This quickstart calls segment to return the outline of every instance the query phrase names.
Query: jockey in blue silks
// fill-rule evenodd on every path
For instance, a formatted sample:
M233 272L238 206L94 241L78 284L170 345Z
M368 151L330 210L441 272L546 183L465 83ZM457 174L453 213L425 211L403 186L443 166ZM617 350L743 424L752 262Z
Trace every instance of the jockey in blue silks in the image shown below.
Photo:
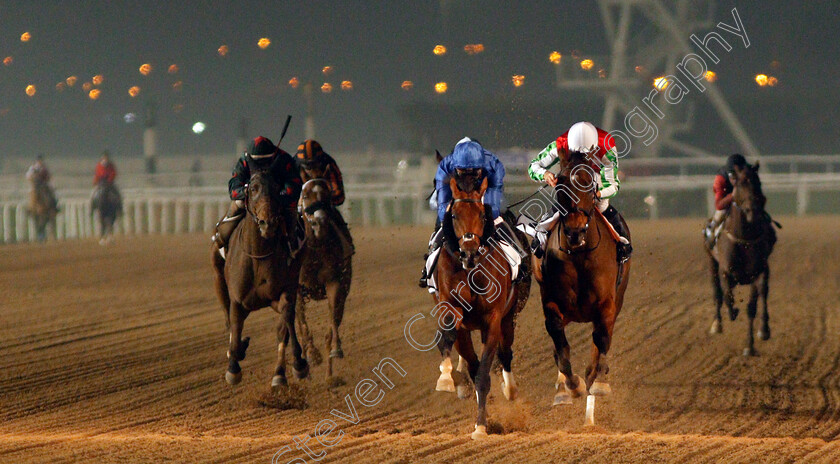
M449 182L453 176L461 178L468 176L475 177L480 183L485 177L489 183L483 197L483 203L490 207L493 222L497 228L503 227L507 236L515 238L514 231L500 218L503 193L503 182L505 171L503 164L496 156L484 148L476 141L466 137L458 142L450 155L446 157L439 163L435 178L435 191L430 202L431 207L437 209L436 229L429 242L429 250L430 254L439 248L444 240L441 225L452 198L452 193ZM419 286L425 288L431 271L424 267Z

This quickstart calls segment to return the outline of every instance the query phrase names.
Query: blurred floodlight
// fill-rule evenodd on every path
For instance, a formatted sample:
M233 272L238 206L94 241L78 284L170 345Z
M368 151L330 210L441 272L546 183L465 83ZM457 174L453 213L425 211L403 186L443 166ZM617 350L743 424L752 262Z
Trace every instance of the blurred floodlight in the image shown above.
M448 88L448 86L446 82L439 82L435 84L435 91L439 94L443 94L447 92Z
M31 35L29 32L25 32L21 35L20 39L22 42L26 42L30 41L31 37Z
M412 81L408 80L402 82L401 87L404 91L409 91L414 87L414 83Z
M512 82L515 87L520 87L524 84L525 76L523 75L516 75L512 76Z
M353 89L353 84L352 82L348 80L345 80L341 82L341 89L345 91L348 91Z
M103 75L95 75L94 77L93 75L92 82L93 84L98 86L102 84L104 82L104 78Z
M96 100L100 97L101 93L101 90L99 89L91 89L88 94L90 99L95 100Z
M778 80L776 77L772 76L771 75L768 79L767 84L772 87L776 86L778 84Z
M66 86L65 82L62 81L56 84L56 91L61 92L62 92L65 90Z
M134 113L126 113L123 118L125 123L128 124L135 122L136 118L136 114Z
M322 69L322 73L326 76L328 76L332 74L334 70L332 66L324 66Z
M69 87L73 87L77 81L77 77L75 76L69 76L65 81Z
M178 92L182 91L183 83L180 79L172 84L173 90L173 91Z
M133 98L140 94L141 89L140 88L139 86L133 86L128 89L129 96Z
M594 65L594 62L590 59L585 59L580 62L580 67L584 70L588 71L592 69Z
M35 86L30 84L25 88L25 93L30 97L34 96L35 95L37 90Z
M717 76L715 72L710 70L705 73L705 79L709 82L714 82L717 80Z
M146 63L140 66L139 71L141 74L145 76L150 74L153 68L152 68L151 64Z
M217 51L220 56L225 57L229 52L229 48L227 45L223 45L219 47Z
M468 44L464 46L464 51L469 55L476 55L482 53L485 49L483 44Z
M553 51L549 56L549 61L554 64L559 64L561 63L562 55L561 53L557 51Z
M83 82L82 88L84 92L88 92L93 89L93 84L90 82L85 82L84 84Z
M658 77L653 80L653 85L655 89L660 91L665 90L668 86L669 85L669 81L664 77Z
M168 73L171 74L176 74L179 70L179 66L178 68L177 64L171 64L168 69Z
M3 63L6 66L10 66L13 62L13 58L12 56L8 56L4 58Z
M271 43L270 39L265 37L258 40L258 47L261 49L266 49Z
M196 134L200 134L206 129L206 125L202 122L201 123L200 121L195 123L192 127L192 131Z
M762 87L767 85L768 83L768 76L764 74L759 74L755 76L755 80L758 85Z
M300 83L299 79L296 77L292 77L288 82L288 83L293 89L297 89Z
M656 199L654 196L650 195L649 195L644 198L644 203L650 206L652 206L656 204Z
M320 88L320 90L324 93L331 93L333 89L333 86L329 83L324 83Z
M441 45L436 45L433 50L433 53L438 56L441 56L446 54L447 50L445 46Z
M634 69L636 73L642 74L641 73L645 72L645 68L643 66L639 65L636 65Z

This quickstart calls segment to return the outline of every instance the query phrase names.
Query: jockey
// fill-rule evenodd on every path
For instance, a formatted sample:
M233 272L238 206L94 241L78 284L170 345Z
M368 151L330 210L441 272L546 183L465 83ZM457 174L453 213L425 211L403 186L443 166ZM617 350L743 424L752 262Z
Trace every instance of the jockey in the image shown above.
M34 164L29 167L26 174L26 179L35 184L46 184L51 180L51 176L43 160L43 155L38 155Z
M251 175L249 163L256 168L260 169L272 167L271 174L274 180L284 186L281 196L285 212L284 217L287 231L296 233L299 241L300 228L298 226L298 217L295 211L301 188L301 180L295 168L293 160L289 154L275 145L267 138L259 136L255 138L249 145L246 151L237 161L233 168L232 176L228 183L231 202L228 212L216 225L216 232L212 238L222 252L228 246L229 240L239 222L245 215L247 188ZM295 245L291 239L289 243L290 251L295 252Z
M539 153L529 166L528 172L531 179L535 181L543 181L555 188L557 181L555 175L550 169L567 158L568 154L574 152L586 153L593 171L600 174L598 185L596 204L598 209L612 226L621 238L617 245L617 257L620 263L630 258L632 247L627 239L629 235L618 211L609 204L609 199L617 195L620 185L617 175L618 161L614 140L608 133L588 122L578 122ZM538 257L544 251L540 240L535 240L532 246Z
M333 219L331 223L341 243L344 259L348 259L355 251L348 225L336 207L342 205L345 200L344 186L341 172L335 160L328 154L324 152L320 144L316 140L309 139L302 142L298 147L296 154L296 158L301 179L304 183L314 179L322 179L327 182L332 194L332 207L328 210Z
M95 168L95 175L93 183L94 186L113 186L117 173L115 167L111 161L109 152L105 150Z
M440 247L443 241L443 233L441 225L452 198L452 193L449 182L451 176L476 176L479 181L487 177L488 185L483 197L483 203L490 207L493 222L496 229L503 228L506 236L514 240L516 236L510 227L500 216L503 192L504 166L496 156L482 147L478 142L466 137L458 142L450 155L440 161L435 177L435 192L433 196L437 201L431 201L433 208L436 204L438 214L436 224L436 229L429 242L429 253L431 254ZM426 288L432 272L426 266L423 270L419 284L421 288Z

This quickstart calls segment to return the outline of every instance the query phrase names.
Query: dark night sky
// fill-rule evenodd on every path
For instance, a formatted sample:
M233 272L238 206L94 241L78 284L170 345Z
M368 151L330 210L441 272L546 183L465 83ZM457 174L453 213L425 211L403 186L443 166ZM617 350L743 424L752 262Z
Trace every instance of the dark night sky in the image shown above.
M5 1L0 4L0 55L15 58L11 66L0 66L0 155L27 156L42 152L51 156L96 154L106 147L120 156L140 155L143 123L126 124L121 117L130 111L141 115L148 100L157 102L161 153L232 152L240 119L249 118L251 136L262 134L275 139L287 112L296 117L284 146L288 150L303 138L304 101L300 89L292 90L286 83L293 76L320 84L325 80L319 69L328 64L336 70L327 80L336 86L343 78L354 82L354 91L316 95L318 137L329 150L404 147L399 108L406 103L505 98L513 93L509 78L514 74L526 74L526 85L517 90L520 100L547 101L560 98L554 87L554 71L546 56L554 49L566 54L573 49L592 55L608 53L601 18L594 1L448 1L449 13L444 22L439 1L180 1ZM736 5L753 45L745 51L740 43L718 66L719 86L727 97L737 97L739 114L750 111L747 101L801 101L799 112L819 120L836 120L837 110L819 105L820 101L838 101L840 66L840 2L764 1L718 2L714 19L731 23L730 9ZM759 89L751 78L759 72L769 72L773 59L783 64L776 72L782 84L773 89ZM81 83L103 73L102 98L93 102L82 93ZM59 93L54 85L72 74L80 77L76 86ZM461 48L467 43L484 43L486 52L468 57ZM447 80L451 89L444 97L434 94L433 83ZM194 136L189 128L199 119L208 125L204 134ZM435 57L430 50L440 42L451 50L445 57ZM541 146L546 140L509 140L510 145ZM269 37L273 44L264 51L255 46L259 37ZM150 76L141 76L138 67L149 62L156 68ZM410 93L400 90L402 80L413 80L416 86ZM33 99L24 94L27 84L35 84L39 90ZM132 100L126 90L136 84L144 90ZM174 81L183 80L183 90L177 94L170 89ZM224 59L216 51L224 43L231 49ZM165 71L174 62L181 68L174 77ZM32 40L22 44L19 36L29 30ZM185 105L179 114L171 110L175 104ZM572 121L558 121L558 132Z

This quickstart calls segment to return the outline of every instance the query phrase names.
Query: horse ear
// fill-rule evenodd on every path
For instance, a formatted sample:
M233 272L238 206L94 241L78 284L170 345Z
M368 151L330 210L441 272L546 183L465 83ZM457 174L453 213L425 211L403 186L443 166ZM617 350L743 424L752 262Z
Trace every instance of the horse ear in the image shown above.
M437 149L435 151L435 155L437 163L440 163L443 159L443 157Z
M449 185L450 185L451 192L453 193L453 198L456 192L460 193L460 189L458 187L456 179L454 177L450 177Z
M484 177L481 184L480 189L480 194L483 196L488 187L488 178L486 177Z
M756 161L754 165L753 166L753 170L756 172L758 172L760 167L760 161Z

